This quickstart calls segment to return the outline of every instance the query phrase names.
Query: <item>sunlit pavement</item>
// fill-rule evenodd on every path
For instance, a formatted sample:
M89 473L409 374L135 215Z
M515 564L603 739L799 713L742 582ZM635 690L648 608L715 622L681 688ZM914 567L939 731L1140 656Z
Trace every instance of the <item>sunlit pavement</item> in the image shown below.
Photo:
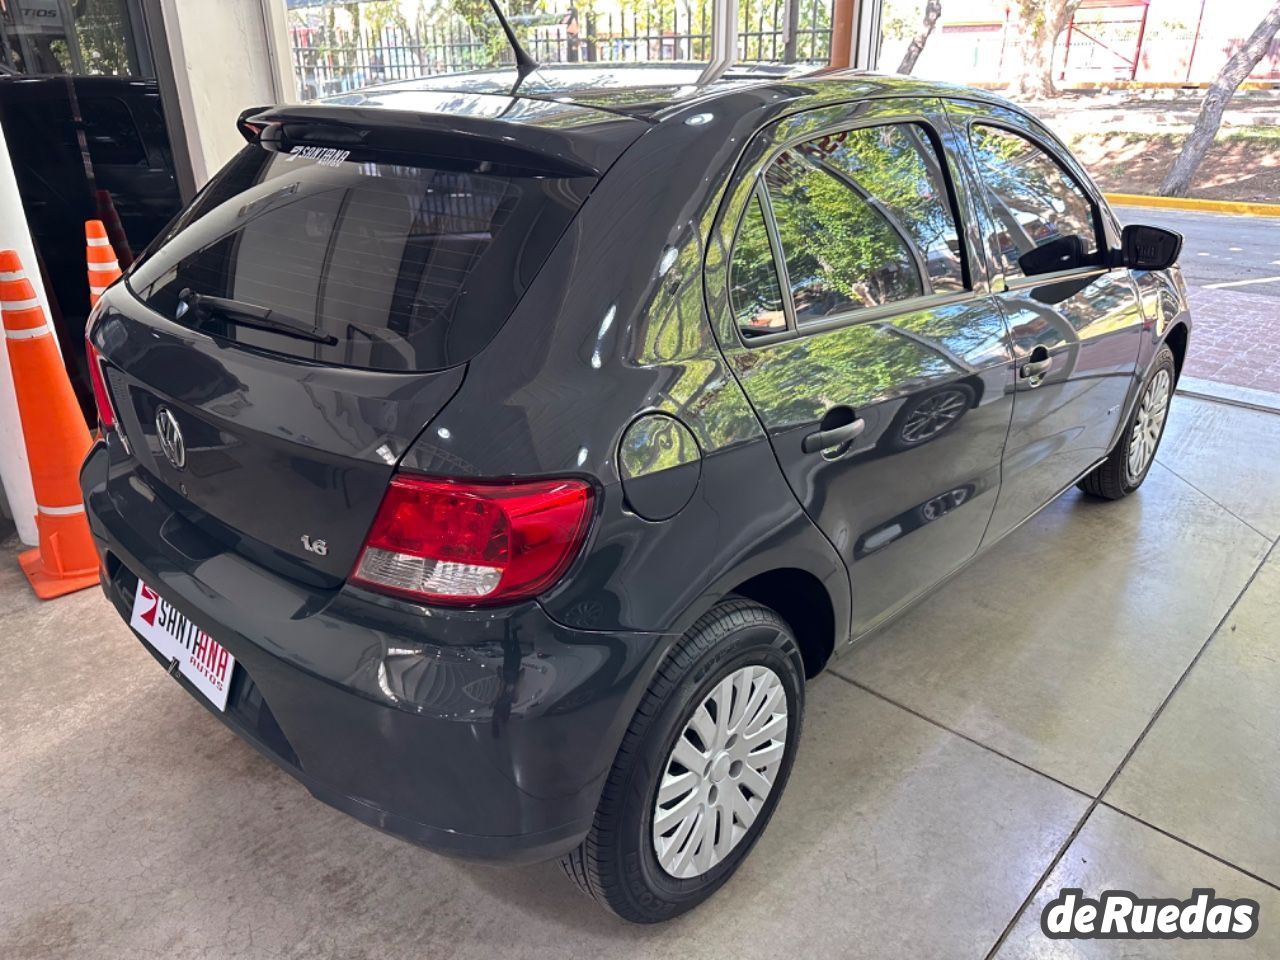
M1134 207L1116 208L1123 222L1150 222L1183 232L1186 241L1181 261L1189 289L1195 327L1184 375L1209 383L1220 383L1272 394L1276 405L1280 406L1280 302L1280 218L1209 214Z
M797 768L770 828L737 877L705 907L664 927L629 926L598 911L549 864L523 869L487 868L450 861L376 832L322 805L226 730L155 664L96 590L41 605L19 575L10 539L0 561L0 958L491 958L923 958L1280 956L1280 697L1280 416L1178 396L1157 466L1138 496L1103 504L1070 492L896 624L854 649L814 683ZM1197 886L1261 902L1261 930L1248 941L1049 941L1039 931L1043 904L1067 886L1186 899Z

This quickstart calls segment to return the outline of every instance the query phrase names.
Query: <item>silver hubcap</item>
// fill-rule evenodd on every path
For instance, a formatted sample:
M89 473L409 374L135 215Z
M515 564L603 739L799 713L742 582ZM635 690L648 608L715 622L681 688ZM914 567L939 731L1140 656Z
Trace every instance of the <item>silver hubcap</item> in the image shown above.
M1168 371L1162 368L1148 385L1138 409L1128 453L1128 470L1130 479L1135 481L1142 476L1154 457L1168 410L1172 381Z
M666 873L681 880L699 876L721 862L750 830L769 794L785 753L788 718L786 692L778 675L766 666L746 666L723 678L694 711L676 741L664 768L653 809L653 843L657 860Z
M903 441L909 443L917 443L937 435L949 426L964 412L968 405L968 401L964 394L957 392L942 392L923 402L908 418L902 427L901 436Z

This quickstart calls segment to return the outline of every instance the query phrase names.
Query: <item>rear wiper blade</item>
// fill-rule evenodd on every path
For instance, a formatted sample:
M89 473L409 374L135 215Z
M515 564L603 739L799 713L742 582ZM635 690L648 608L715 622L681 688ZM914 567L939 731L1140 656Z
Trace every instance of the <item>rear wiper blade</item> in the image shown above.
M229 323L277 333L299 339L331 346L339 342L337 337L323 333L311 325L279 313L273 309L239 300L196 293L188 288L181 291L176 316L179 319L190 310L199 314L214 314Z

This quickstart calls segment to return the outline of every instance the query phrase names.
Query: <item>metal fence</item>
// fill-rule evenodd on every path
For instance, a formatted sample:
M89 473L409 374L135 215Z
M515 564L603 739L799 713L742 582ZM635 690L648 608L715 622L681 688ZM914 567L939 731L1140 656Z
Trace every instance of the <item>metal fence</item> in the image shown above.
M1092 79L1135 79L1139 69L1142 46L1148 23L1148 7L1142 6L1137 15L1127 14L1127 9L1086 11L1072 18L1067 27L1065 40L1060 42L1059 77L1064 79L1069 73Z
M311 23L290 26L294 70L303 99L335 94L374 83L475 69L513 61L500 32L483 37L462 19L386 26L379 31L334 25L331 18L311 16ZM605 14L581 14L571 7L563 12L513 18L528 50L540 63L704 61L711 57L711 4L700 2L662 14L626 10ZM830 50L831 0L772 0L741 3L739 11L738 62L827 62Z
M1193 83L1212 81L1227 59L1243 45L1247 24L1231 27L1241 35L1233 36L1220 29L1212 35L1203 35L1198 27L1189 28L1149 22L1145 10L1117 1L1109 8L1086 6L1065 28L1056 45L1054 77L1060 86L1088 83L1108 84L1118 81ZM960 22L943 21L933 33L916 67L919 76L953 79L963 83L1006 84L1016 79L1023 68L1025 32L1013 7L1007 7L1002 20L998 10L989 19ZM1280 38L1276 39L1249 77L1254 80L1280 80ZM887 40L881 67L892 68L907 45L906 37Z

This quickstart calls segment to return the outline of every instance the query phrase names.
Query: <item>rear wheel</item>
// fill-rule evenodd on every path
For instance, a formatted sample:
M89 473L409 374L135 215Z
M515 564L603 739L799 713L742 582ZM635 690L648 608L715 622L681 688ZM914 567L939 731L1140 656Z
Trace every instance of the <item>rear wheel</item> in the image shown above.
M633 922L656 922L672 918L703 902L728 880L764 830L784 788L792 766L803 714L803 665L791 629L773 610L745 600L731 599L714 606L675 646L649 687L624 738L602 794L593 827L580 847L561 861L567 875L605 908Z
M1137 489L1145 479L1154 461L1166 422L1176 380L1176 371L1173 353L1164 345L1155 358L1129 424L1105 461L1078 483L1079 488L1087 494L1105 499L1114 500L1125 496Z

